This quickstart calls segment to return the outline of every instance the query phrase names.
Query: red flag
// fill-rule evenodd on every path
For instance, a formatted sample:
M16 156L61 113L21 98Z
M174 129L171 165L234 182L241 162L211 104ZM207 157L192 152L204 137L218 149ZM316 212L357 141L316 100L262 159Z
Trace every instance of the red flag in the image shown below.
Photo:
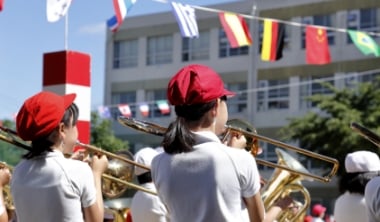
M118 107L119 110L122 115L126 117L131 117L132 115L132 113L128 104L119 104Z
M327 34L325 29L320 27L311 26L307 26L306 29L306 62L309 64L316 64L320 65L330 63L331 61L329 49L328 42Z
M229 41L230 43L231 48L233 48L251 45L252 42L250 33L247 25L243 17L237 14L231 13L226 13L221 12L220 14L219 12L219 18L222 25Z
M2 11L4 2L4 0L0 0L0 11Z

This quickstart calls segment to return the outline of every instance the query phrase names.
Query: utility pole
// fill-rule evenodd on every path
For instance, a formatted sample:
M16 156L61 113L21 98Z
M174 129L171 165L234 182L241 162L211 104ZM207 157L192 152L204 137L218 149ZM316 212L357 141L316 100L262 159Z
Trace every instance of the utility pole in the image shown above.
M257 9L257 5L256 0L254 0L251 13L252 17L250 21L250 30L252 39L252 43L249 49L249 53L250 57L248 74L247 93L247 107L248 119L251 124L254 124L257 111L257 93L256 89L258 84L257 83L258 76L257 72L258 56L259 41L258 22L259 22L256 18Z

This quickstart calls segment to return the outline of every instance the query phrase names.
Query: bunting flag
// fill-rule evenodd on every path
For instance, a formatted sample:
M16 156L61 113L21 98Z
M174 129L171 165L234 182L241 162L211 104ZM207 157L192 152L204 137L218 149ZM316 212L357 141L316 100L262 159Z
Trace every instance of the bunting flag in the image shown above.
M109 108L110 107L104 106L99 106L98 108L98 112L100 116L100 117L108 119L109 118L111 118L111 114Z
M120 104L119 103L118 108L121 114L125 117L131 117L132 115L131 109L130 108L128 104Z
M169 114L170 112L170 108L168 102L165 100L160 100L156 102L156 103L158 107L161 112L161 114Z
M378 45L370 36L365 33L360 31L356 31L348 30L348 33L353 42L360 51L365 55L374 54L377 58L380 54L380 49Z
M57 22L60 18L65 16L66 15L71 3L71 0L47 0L46 10L47 20L49 22Z
M0 0L0 11L2 11L3 10L4 0Z
M283 51L285 32L285 28L283 24L279 24L279 23L265 18L264 23L264 27L262 44L261 55L261 59L264 61L274 61L278 60L282 58L282 49Z
M149 108L148 104L144 103L142 104L140 104L139 108L141 113L143 117L148 117L149 113Z
M199 33L195 14L195 9L192 7L188 5L182 5L181 3L171 2L174 14L180 29L182 37L187 37L191 38L195 37L199 37Z
M136 2L138 0L113 0L113 4L115 12L115 15L109 19L107 21L107 27L111 29L113 31L111 32L116 32L122 23L128 12Z
M328 43L327 32L326 34L326 29L309 25L307 26L306 27L306 62L309 64L315 64L320 65L330 63L331 61Z
M225 32L229 41L231 48L235 48L245 46L251 45L252 41L250 33L247 25L243 17L237 14L225 12L220 12L219 14L219 18Z

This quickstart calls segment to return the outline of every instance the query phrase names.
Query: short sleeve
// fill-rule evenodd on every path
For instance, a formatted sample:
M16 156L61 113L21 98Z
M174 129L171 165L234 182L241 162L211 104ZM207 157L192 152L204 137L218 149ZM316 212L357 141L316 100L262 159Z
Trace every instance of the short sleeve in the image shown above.
M258 193L260 190L261 185L260 184L260 177L256 162L254 157L249 153L244 150L240 150L242 151L240 156L241 160L241 161L238 162L239 169L238 167L239 175L239 181L241 186L242 192L242 196L245 197L251 197Z
M88 165L83 165L83 176L81 179L83 180L82 183L83 184L81 192L81 203L83 208L86 208L90 206L95 203L96 199L96 191L94 178L91 169Z

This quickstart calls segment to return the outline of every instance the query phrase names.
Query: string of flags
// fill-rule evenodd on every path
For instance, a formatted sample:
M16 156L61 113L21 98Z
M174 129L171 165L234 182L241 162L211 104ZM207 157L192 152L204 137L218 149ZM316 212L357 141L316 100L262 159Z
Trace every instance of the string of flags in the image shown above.
M271 62L279 60L283 57L282 51L284 46L285 34L285 25L293 25L305 27L306 39L305 37L306 60L307 64L321 65L331 63L331 58L327 34L327 30L331 30L343 32L347 32L355 46L365 55L373 54L377 57L380 56L380 48L374 39L370 35L380 35L380 33L367 32L322 26L310 24L305 24L255 16L251 16L209 8L178 3L179 2L170 2L174 16L178 24L182 37L187 38L195 38L199 37L199 33L196 18L195 9L209 11L218 13L220 22L225 32L231 48L235 48L244 46L248 46L252 44L252 40L248 26L243 18L262 20L263 24L263 35L261 49L261 60ZM136 3L136 0L124 0L131 6Z
M100 116L107 119L112 118L111 109L112 108L117 108L118 113L116 114L121 115L122 115L126 117L133 117L133 115L132 106L136 108L136 110L140 111L141 116L145 117L149 116L151 112L156 111L151 109L152 108L151 103L145 102L141 102L143 103L135 104L120 104L109 106L99 106L97 111L98 111L99 116ZM153 103L158 109L161 115L169 115L170 113L170 107L167 101L168 100L158 100Z

